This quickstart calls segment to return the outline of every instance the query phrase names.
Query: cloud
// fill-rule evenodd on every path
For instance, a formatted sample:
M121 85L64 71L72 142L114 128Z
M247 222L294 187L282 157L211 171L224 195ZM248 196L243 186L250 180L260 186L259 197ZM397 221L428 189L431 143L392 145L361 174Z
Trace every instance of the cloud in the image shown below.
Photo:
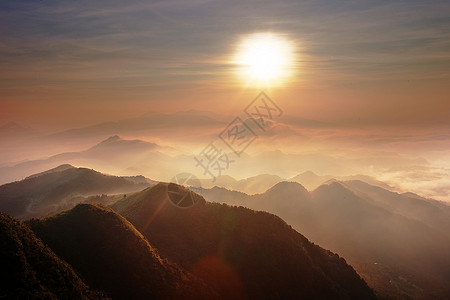
M449 7L445 2L434 3L433 8L416 1L406 3L398 1L374 3L370 1L347 2L309 1L304 2L290 1L251 1L243 3L239 1L155 1L144 3L135 0L127 4L104 2L19 2L2 4L8 9L3 11L1 26L7 28L0 51L3 62L18 78L26 81L27 68L39 69L40 78L51 81L60 74L66 74L66 83L74 80L107 81L116 86L122 80L172 81L175 85L186 81L198 85L207 78L225 83L231 67L227 59L239 35L256 31L272 31L288 34L299 47L302 72L318 80L361 80L362 74L365 80L387 78L405 78L416 79L447 76L442 62L449 61L449 32L442 29L449 27L445 17Z
M284 88L301 101L308 102L309 109L301 110L293 105L287 108L297 120L289 120L288 125L296 124L301 128L337 128L379 126L433 126L439 123L448 124L449 107L447 97L450 55L450 35L448 15L450 5L448 1L432 1L432 5L419 1L268 1L227 1L178 0L174 1L130 1L126 3L105 1L5 1L0 4L0 79L1 107L10 109L16 104L15 111L26 111L26 107L39 107L38 103L65 102L70 106L83 105L97 112L102 110L104 103L113 103L119 107L116 111L104 116L107 120L117 118L126 104L164 108L169 103L183 107L198 105L212 111L221 102L243 101L239 94L250 91L236 77L229 59L241 37L251 33L272 31L284 35L296 45L298 72ZM43 112L51 110L44 104L42 108ZM382 142L373 138L372 143Z

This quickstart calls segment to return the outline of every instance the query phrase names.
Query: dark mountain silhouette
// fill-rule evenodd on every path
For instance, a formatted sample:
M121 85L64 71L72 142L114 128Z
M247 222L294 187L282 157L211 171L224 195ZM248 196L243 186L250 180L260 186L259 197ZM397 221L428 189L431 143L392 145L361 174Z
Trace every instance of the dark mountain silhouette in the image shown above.
M70 265L60 259L46 246L39 240L29 228L20 222L10 217L0 214L0 298L5 299L99 299L106 298L102 293L96 292L89 288L75 272Z
M176 265L160 257L158 253L136 229L126 220L108 208L96 205L86 204L79 204L71 210L42 220L31 219L28 224L37 235L54 250L56 254L71 264L86 280L92 286L100 290L104 291L114 299L212 299L216 297L213 291L200 280L182 270Z
M377 196L392 197L382 200L375 200L366 193L364 197L358 195L343 183L331 180L309 194L301 185L294 183L279 183L263 194L250 196L240 193L236 198L236 192L228 192L224 189L198 190L208 200L228 203L232 199L234 205L244 205L255 210L264 210L278 215L313 241L344 256L366 280L373 287L381 294L396 298L411 297L418 299L444 299L450 295L446 282L450 281L450 242L447 236L427 224L427 211L437 211L429 208L428 202L411 206L410 200L406 200L408 207L391 196L400 195L372 186L369 190L373 189L381 194ZM443 212L435 214L446 220ZM435 225L444 227L446 221ZM419 208L426 207L424 211L419 213ZM403 215L400 208L406 210Z
M217 289L222 297L228 299L291 299L295 298L316 299L371 299L375 298L372 292L351 267L340 257L311 243L303 236L295 231L278 217L264 212L256 212L246 208L208 203L202 198L197 199L196 204L189 208L179 208L172 204L168 197L168 192L182 194L189 192L179 185L161 183L143 191L130 195L115 204L111 207L135 225L160 252L165 257L175 262L204 280Z
M76 168L65 165L56 168L46 172L32 176L24 180L7 184L0 186L0 211L21 219L35 217L39 217L64 210L69 209L79 202L84 201L83 197L100 194L112 194L133 192L141 190L151 185L151 183L145 182L138 182L120 177L105 175L90 169L82 168Z

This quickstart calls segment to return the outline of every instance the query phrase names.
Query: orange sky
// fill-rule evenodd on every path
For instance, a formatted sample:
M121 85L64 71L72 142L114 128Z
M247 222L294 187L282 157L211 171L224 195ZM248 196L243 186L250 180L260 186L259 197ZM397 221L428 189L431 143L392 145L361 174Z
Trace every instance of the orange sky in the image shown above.
M218 135L224 124L243 113L244 109L261 90L237 76L238 67L232 62L243 39L257 33L269 33L287 40L293 46L292 73L282 85L265 87L265 91L285 113L266 136L255 143L248 153L253 154L263 150L282 150L286 152L332 156L355 167L352 172L366 171L388 181L393 178L413 188L417 187L443 199L448 199L450 166L450 19L450 1L334 1L261 0L239 1L200 0L130 1L126 3L106 1L7 1L0 2L0 127L7 122L15 122L45 136L73 128L81 128L105 122L117 122L109 130L97 132L98 126L80 130L90 138L49 145L36 140L34 146L4 143L0 149L4 161L46 157L61 151L82 150L113 134L120 134L125 138L139 138L193 152ZM151 118L174 123L161 130ZM395 167L397 160L409 162L400 170ZM326 162L320 162L319 172L325 172ZM129 129L115 132L116 126L123 125ZM136 124L146 127L144 134Z
M8 1L0 3L0 56L0 122L13 121L46 131L54 131L136 116L146 111L161 111L172 112L191 109L214 111L232 115L259 92L257 88L247 87L236 75L230 60L243 36L258 32L271 32L288 38L295 45L295 72L284 85L267 91L292 115L338 123L365 126L407 126L416 127L449 125L450 106L449 97L450 46L448 13L450 6L447 2L397 1L382 2L362 1L355 3L328 1L301 2L295 1L226 1L154 1L147 3L135 1L126 4L103 2L70 3L55 1Z

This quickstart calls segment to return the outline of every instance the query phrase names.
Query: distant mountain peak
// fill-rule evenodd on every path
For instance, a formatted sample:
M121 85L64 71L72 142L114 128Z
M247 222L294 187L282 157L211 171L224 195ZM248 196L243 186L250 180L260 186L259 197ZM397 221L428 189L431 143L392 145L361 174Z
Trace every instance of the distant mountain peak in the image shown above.
M310 170L308 170L304 172L299 175L307 175L314 176L318 176L317 174Z
M124 147L138 149L146 148L151 149L158 147L158 145L154 143L148 142L142 140L136 139L124 139L117 135L113 135L106 139L95 145L86 151L92 150L96 150L109 149L112 147Z
M18 135L23 136L29 136L35 134L33 130L28 127L23 126L15 122L11 121L9 122L4 124L0 126L0 135L5 136L14 136Z
M265 192L264 194L269 194L267 195L274 194L281 194L279 193L285 194L286 192L293 193L298 194L296 193L303 194L308 193L308 191L300 184L296 182L287 181L283 181L276 184Z
M427 198L421 196L415 193L411 192L403 192L405 193L401 193L401 195L406 197L422 200L427 200Z
M117 135L116 135L109 137L106 141L110 140L111 141L121 140L121 137Z
M331 179L330 179L323 183L323 185L327 185L330 186L336 184L340 185L342 186L340 182L337 179L333 178Z
M63 169L75 168L75 167L69 164L64 164L60 165L54 169L60 169L65 168Z
M216 178L218 179L222 179L235 181L237 180L233 177L229 175L225 174L226 175L221 175Z
M43 175L60 172L70 169L75 169L75 167L69 164L63 164L54 168L47 170L46 171L34 174L27 177L25 179L35 178Z
M110 137L101 142L100 143L100 144L104 143L108 143L115 142L123 140L120 136L116 135L112 136L110 136Z
M133 202L132 211L133 214L138 212L142 214L142 211L153 211L158 207L162 210L170 209L180 210L180 207L190 207L184 204L190 201L196 204L192 207L201 207L206 204L206 200L200 195L181 185L170 183L160 182L146 189L141 192L143 197L137 201ZM121 207L129 206L131 197L128 197L120 200L111 206L114 210L120 210ZM178 205L177 206L176 201L181 201L184 202ZM145 216L145 220L147 220L149 216Z
M301 180L299 181L310 180L318 180L322 177L318 175L310 170L300 173L290 179L294 181Z
M265 179L269 180L282 181L282 178L277 175L267 174L267 173L265 174L261 174L249 177L245 179L242 180L244 181L248 181Z
M13 121L11 121L6 123L0 127L0 130L5 129L9 129L7 130L14 129L24 129L26 128Z
M315 190L314 189L314 193L328 193L344 195L350 195L354 196L354 192L352 191L343 184L337 180L335 179L331 179L326 182L320 186Z
M149 189L133 194L111 206L129 221L167 258L187 269L216 288L223 299L292 299L297 298L314 299L375 299L373 293L351 267L347 265L344 259L311 243L302 235L294 230L280 218L268 213L254 211L247 208L215 203L210 203L185 210L175 208L171 205L164 206L164 199L163 195L165 184L159 184ZM301 187L299 184L283 183L290 186ZM244 280L236 282L235 277Z

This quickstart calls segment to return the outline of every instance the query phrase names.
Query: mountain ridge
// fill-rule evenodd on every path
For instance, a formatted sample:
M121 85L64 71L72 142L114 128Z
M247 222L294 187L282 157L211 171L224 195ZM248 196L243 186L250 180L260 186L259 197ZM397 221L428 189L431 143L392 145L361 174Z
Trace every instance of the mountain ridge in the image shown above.
M0 259L1 263L0 274L0 294L2 298L17 299L108 299L105 295L90 288L77 274L69 264L57 257L51 249L44 245L42 241L38 239L30 229L21 222L0 213L0 239L1 243L0 252Z
M44 172L63 164L95 166L106 173L111 166L111 160L118 164L125 164L124 170L129 166L130 155L135 159L144 155L150 154L154 159L162 159L167 156L159 151L163 148L158 144L136 139L133 140L123 139L116 135L107 138L83 150L75 152L64 152L45 158L26 161L6 166L0 167L0 183L8 183L25 178L37 173ZM115 170L119 167L116 166Z
M114 299L166 299L183 297L183 299L198 299L215 298L214 292L200 280L185 272L176 265L160 257L158 251L153 247L149 243L135 227L123 218L108 208L97 204L79 204L70 210L41 220L34 219L26 222L38 236L43 240L61 257L70 263L92 286L105 292Z
M86 196L115 193L127 193L140 190L151 185L151 183L135 181L121 177L108 175L86 168L63 167L60 172L60 167L27 178L18 182L13 182L0 186L0 211L10 214L18 218L23 219L33 217L39 217L73 207L76 203L86 200L82 198Z
M447 254L450 250L450 239L442 231L437 231L428 225L432 219L435 223L434 227L444 228L450 218L440 212L441 218L436 218L436 209L430 210L433 214L426 218L428 210L417 210L415 214L404 215L398 210L393 211L390 206L383 205L383 201L361 196L343 182L333 180L308 193L291 189L281 189L276 193L265 193L253 195L240 194L222 189L203 189L199 191L207 200L244 206L257 210L261 210L276 214L314 242L345 257L381 296L394 298L415 297L422 299L436 298L441 299L450 294L444 283L449 277L450 260ZM429 206L439 206L427 200L414 199L422 202L423 206L415 206L416 209ZM400 195L378 187L372 186L376 190L384 190L383 195L392 195L399 199ZM427 270L427 276L416 270Z
M188 209L180 209L171 204L167 196L167 184L161 183L140 192L130 195L114 204L112 208L130 221L163 255L179 264L227 295L236 299L265 297L272 298L308 297L323 298L361 298L374 299L375 297L367 286L351 267L347 265L342 258L309 242L306 238L294 230L278 217L264 212L257 212L241 207L233 207L205 202ZM180 186L180 191L186 190Z

